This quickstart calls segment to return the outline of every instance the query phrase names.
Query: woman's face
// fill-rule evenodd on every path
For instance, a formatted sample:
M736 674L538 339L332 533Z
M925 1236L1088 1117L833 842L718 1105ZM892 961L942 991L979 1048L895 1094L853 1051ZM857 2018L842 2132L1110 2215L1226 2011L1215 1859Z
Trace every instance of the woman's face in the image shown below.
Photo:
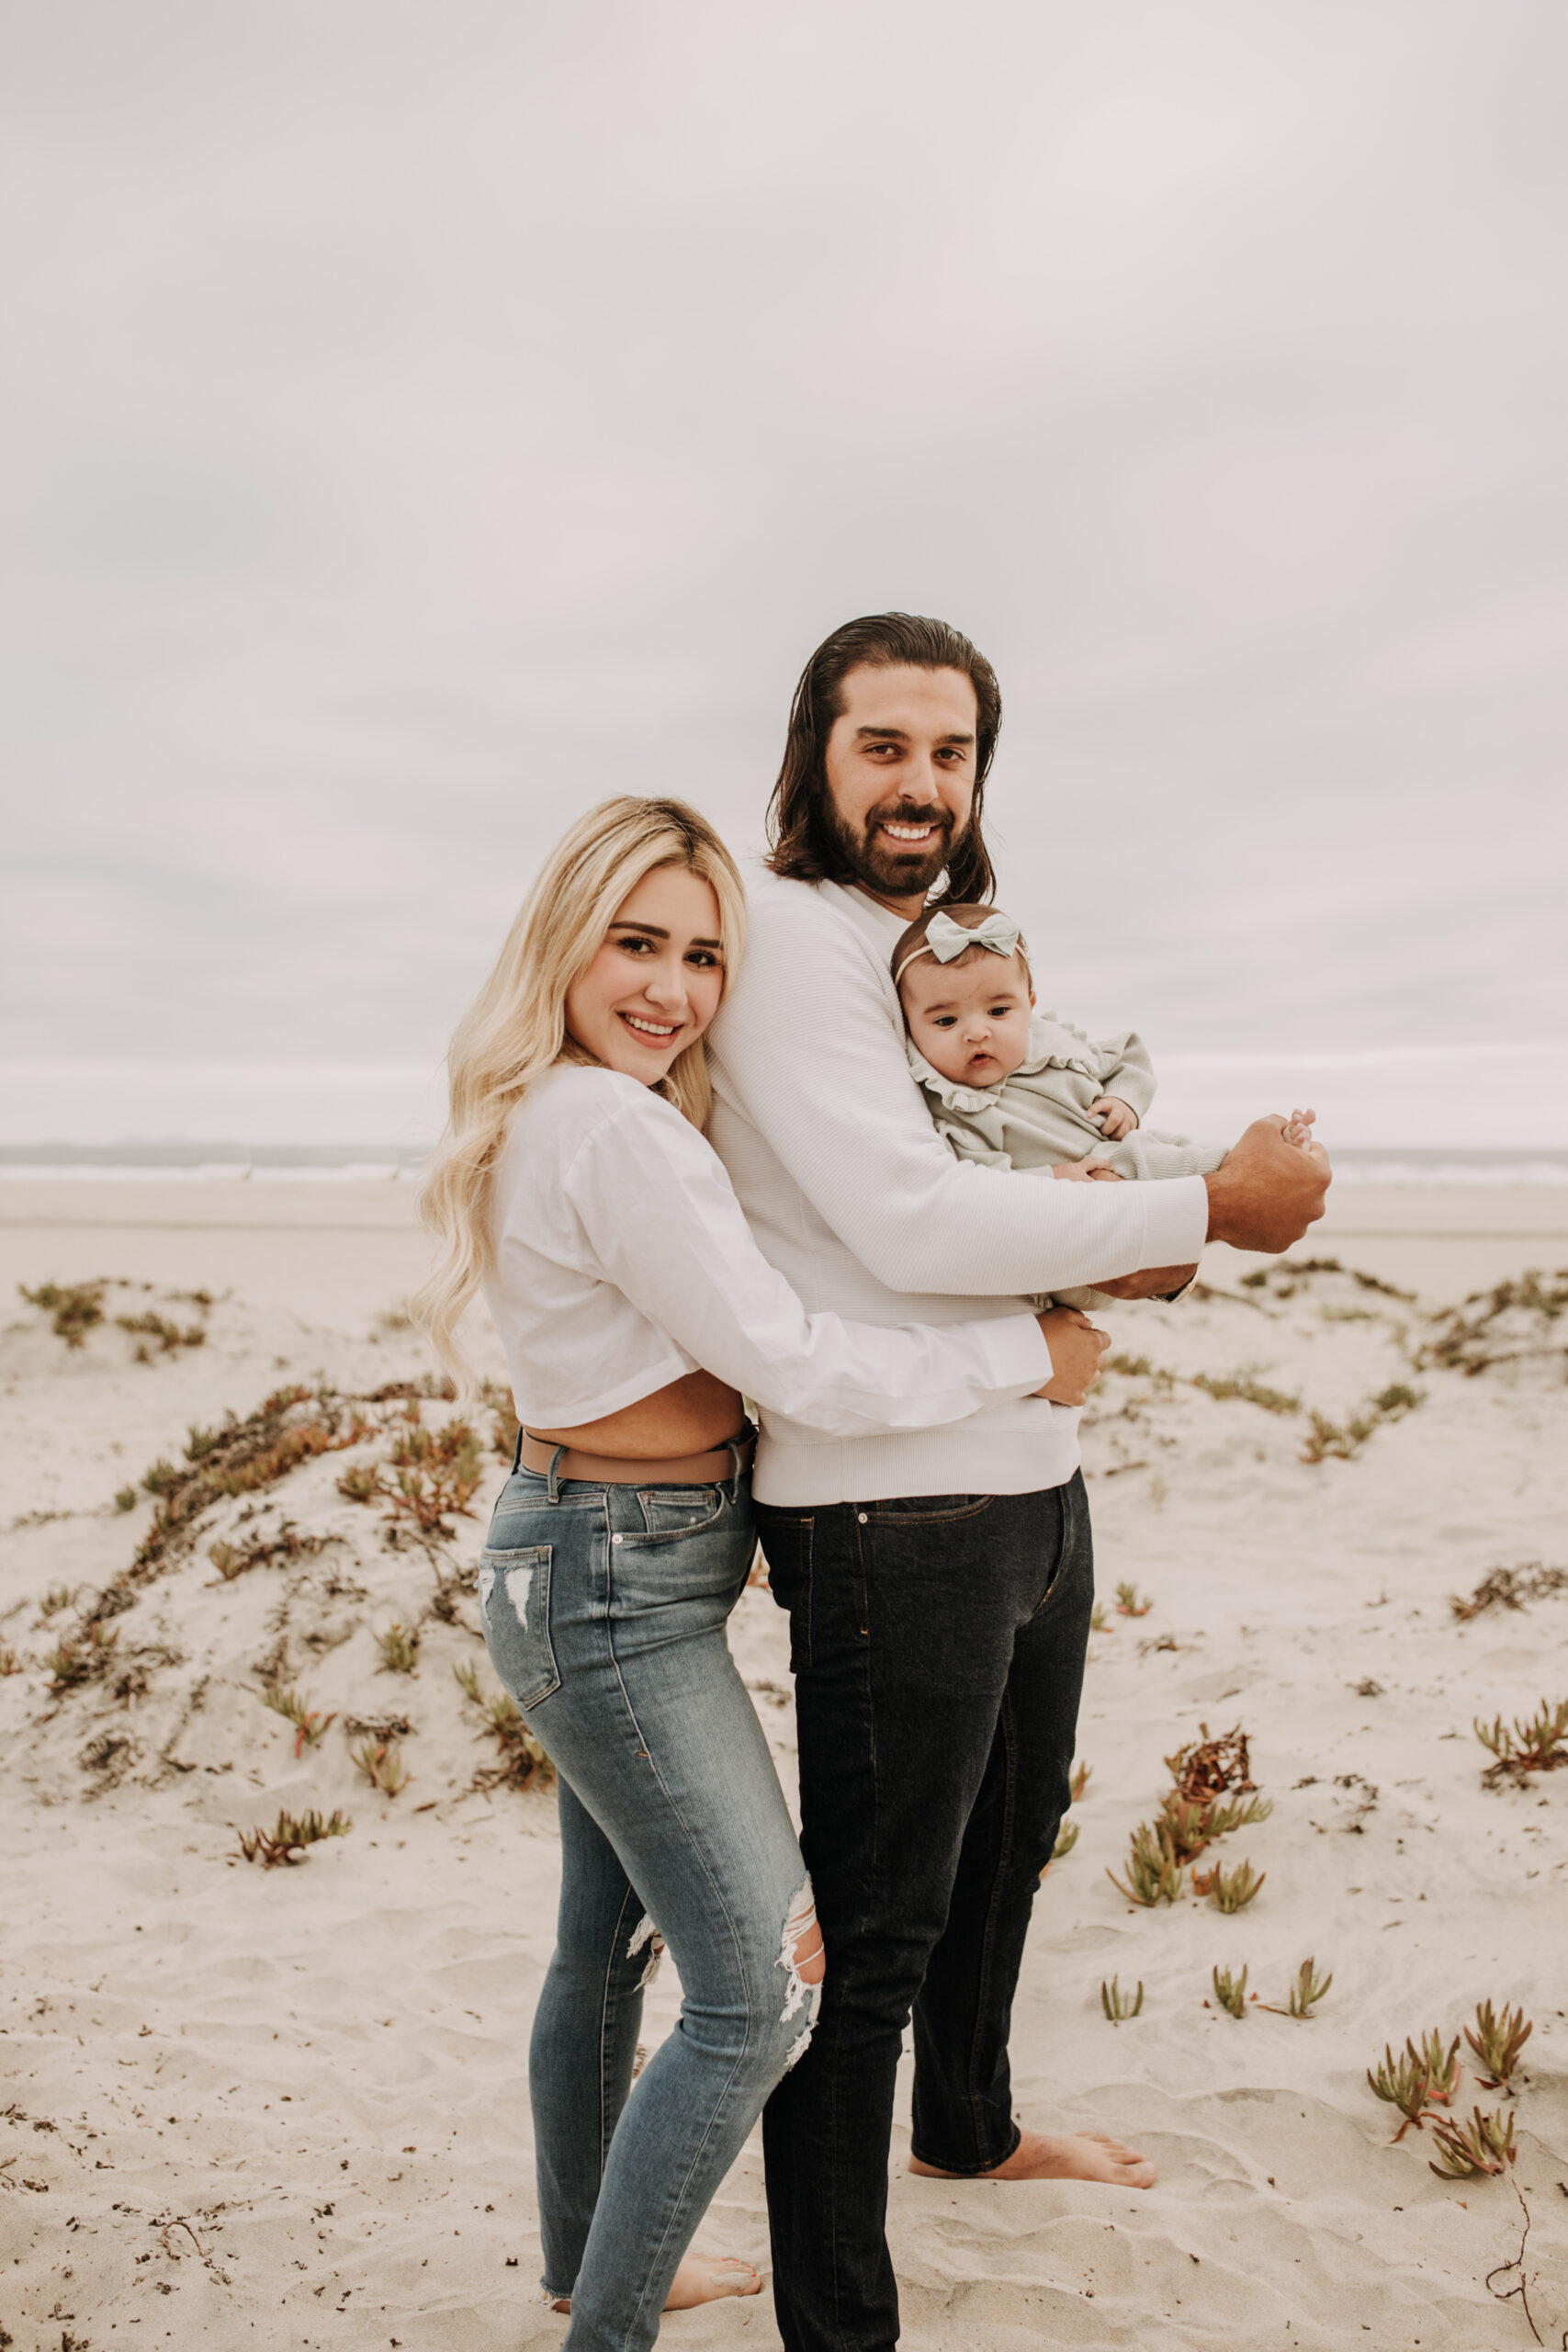
M664 1078L676 1056L701 1036L718 1009L724 976L719 910L713 888L683 867L660 866L648 873L623 900L592 963L567 994L566 1024L569 1035L601 1064L650 1086Z

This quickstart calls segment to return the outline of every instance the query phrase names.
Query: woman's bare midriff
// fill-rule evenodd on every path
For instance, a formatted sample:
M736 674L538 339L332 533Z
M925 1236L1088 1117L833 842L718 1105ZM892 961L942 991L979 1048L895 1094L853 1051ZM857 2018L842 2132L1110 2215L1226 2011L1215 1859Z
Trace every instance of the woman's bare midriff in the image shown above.
M574 1428L546 1428L529 1424L534 1436L602 1455L652 1461L706 1452L726 1442L739 1431L745 1419L739 1392L700 1368L613 1414Z

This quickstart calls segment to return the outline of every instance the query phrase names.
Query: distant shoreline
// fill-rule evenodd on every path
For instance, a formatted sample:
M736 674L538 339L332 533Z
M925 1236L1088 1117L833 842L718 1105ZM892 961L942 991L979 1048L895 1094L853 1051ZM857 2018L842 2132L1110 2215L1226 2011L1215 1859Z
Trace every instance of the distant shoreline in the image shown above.
M429 1146L383 1143L253 1145L218 1140L82 1145L51 1141L0 1146L0 1183L15 1182L363 1182L419 1181L429 1159ZM1346 1147L1335 1154L1337 1182L1342 1186L1411 1188L1568 1188L1567 1144L1561 1149Z

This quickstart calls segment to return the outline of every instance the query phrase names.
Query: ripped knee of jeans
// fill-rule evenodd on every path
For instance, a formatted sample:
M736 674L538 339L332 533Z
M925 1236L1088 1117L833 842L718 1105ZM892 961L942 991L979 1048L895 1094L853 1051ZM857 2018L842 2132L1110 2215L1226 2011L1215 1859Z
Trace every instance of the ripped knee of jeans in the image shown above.
M785 2072L795 2064L807 2048L818 2014L826 1963L823 1939L817 1916L811 1882L808 1875L792 1900L783 1928L778 1966L786 1975L786 1993L779 2021L784 2023L804 2013L804 2024L785 2060Z
M650 1916L645 1913L628 1943L626 1957L634 1958L646 1948L649 1955L637 1989L641 1991L649 1987L656 1979L666 1947Z

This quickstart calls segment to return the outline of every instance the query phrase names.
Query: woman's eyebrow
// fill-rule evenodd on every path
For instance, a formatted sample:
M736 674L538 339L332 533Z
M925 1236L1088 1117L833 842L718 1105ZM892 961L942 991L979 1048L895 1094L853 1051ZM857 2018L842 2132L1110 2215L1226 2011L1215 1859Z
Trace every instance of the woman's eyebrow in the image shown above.
M628 930L649 937L668 940L671 935L666 928L648 923L616 920L608 927L613 930ZM717 938L694 937L687 944L718 950L722 944Z

